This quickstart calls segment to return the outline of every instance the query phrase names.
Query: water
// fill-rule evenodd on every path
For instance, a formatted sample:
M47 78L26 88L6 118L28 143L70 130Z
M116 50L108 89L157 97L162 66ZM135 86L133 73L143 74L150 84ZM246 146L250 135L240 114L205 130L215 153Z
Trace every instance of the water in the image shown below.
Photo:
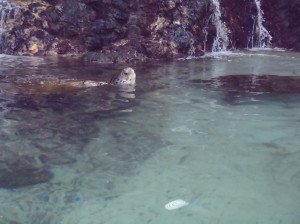
M222 17L221 13L220 4L219 0L213 0L210 2L212 2L214 10L213 23L216 29L216 36L213 43L212 51L215 52L226 51L229 44L228 30L224 22L223 22L221 17Z
M264 16L263 18L264 13L261 7L261 0L254 0L257 11L257 15L254 17L253 18L253 27L250 40L252 49L253 48L269 48L271 45L272 37L269 32L264 25L263 25L265 21Z
M226 74L269 74L285 76L300 76L299 66L300 54L280 51L253 51L214 55L202 59L136 65L137 83L135 92L127 92L116 87L101 87L72 91L54 92L48 89L38 93L25 84L43 80L68 80L89 79L107 81L111 75L119 71L122 67L84 64L75 59L36 58L0 56L0 100L2 109L0 124L0 178L17 157L18 164L26 164L28 160L33 167L49 170L53 176L47 182L19 188L0 189L0 224L33 224L156 223L187 223L191 224L208 223L253 223L272 224L277 223L298 224L300 220L299 212L300 200L300 179L299 120L300 96L296 94L263 94L237 95L234 103L227 101L224 90L201 85L193 80L214 78ZM179 209L165 210L165 204L180 199L189 204ZM18 178L18 172L13 173Z

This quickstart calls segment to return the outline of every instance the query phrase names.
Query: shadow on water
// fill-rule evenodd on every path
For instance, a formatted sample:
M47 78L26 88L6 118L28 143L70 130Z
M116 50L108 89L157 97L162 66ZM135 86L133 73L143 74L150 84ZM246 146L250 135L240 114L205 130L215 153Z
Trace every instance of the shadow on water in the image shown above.
M96 124L96 121L106 118L112 118L115 116L125 115L125 111L136 105L132 96L130 99L123 98L124 92L115 87L108 87L85 89L76 92L56 93L32 93L20 92L15 95L14 100L6 105L8 111L4 116L5 122L11 122L11 131L8 135L2 134L1 139L3 143L1 147L2 166L0 178L0 186L10 188L41 183L49 180L51 176L49 169L53 165L72 163L76 161L75 155L83 151L86 144L99 133L99 128ZM13 142L12 138L16 138L21 143L17 146L8 146L9 142ZM7 155L9 151L12 155ZM127 94L135 94L131 92Z
M218 77L210 79L197 79L191 80L191 84L200 85L200 88L207 88L211 90L218 91L222 92L224 102L233 105L253 104L257 104L260 102L265 103L265 101L275 101L273 100L281 101L290 102L294 100L299 100L300 92L300 76L287 76L265 75L222 75Z

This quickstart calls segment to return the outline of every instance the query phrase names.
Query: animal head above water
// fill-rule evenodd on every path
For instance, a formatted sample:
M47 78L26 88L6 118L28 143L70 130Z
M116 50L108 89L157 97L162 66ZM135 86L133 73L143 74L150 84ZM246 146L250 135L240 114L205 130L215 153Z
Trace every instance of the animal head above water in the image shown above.
M134 69L130 67L126 67L128 68L123 69L121 73L119 75L115 76L111 79L110 84L123 85L134 85L136 81L136 75Z

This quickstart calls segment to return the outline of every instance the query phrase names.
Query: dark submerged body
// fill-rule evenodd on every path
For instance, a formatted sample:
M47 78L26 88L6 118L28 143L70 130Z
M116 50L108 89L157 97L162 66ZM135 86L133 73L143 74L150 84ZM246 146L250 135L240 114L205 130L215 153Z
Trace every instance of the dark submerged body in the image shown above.
M55 174L52 173L51 169L56 166L76 163L78 154L83 153L87 144L100 135L101 127L96 124L105 119L114 119L115 117L126 116L137 104L134 98L135 94L135 89L130 88L129 92L130 98L127 98L127 89L116 85L104 85L100 87L80 88L63 85L54 85L50 82L43 85L34 82L29 85L18 85L14 94L11 102L6 103L7 112L2 115L4 119L12 120L14 124L12 128L15 134L5 134L0 133L0 154L0 188L11 189L30 186L49 182ZM122 143L132 144L131 151L122 151L123 147L106 148L100 146L98 150L109 155L95 161L97 168L101 167L105 170L110 158L115 162L110 168L110 172L127 172L129 165L123 161L141 160L147 158L153 151L146 152L138 148L135 143L137 139L129 140L125 130L121 132L121 126L116 126L116 132L125 134L113 136ZM22 146L22 145L17 148L6 146L5 142L13 141L15 135L22 141L29 143ZM153 144L150 137L141 130L139 137L143 141L147 141L147 144ZM14 151L20 151L24 154L20 155ZM157 139L158 144L163 144ZM127 169L123 168L124 163Z
M287 76L265 75L254 75L251 74L247 75L227 75L221 76L208 80L196 79L198 80L192 80L193 83L200 84L213 89L220 90L224 91L224 100L228 103L233 104L237 104L237 98L245 97L256 97L270 95L275 95L300 94L300 76Z
M32 141L39 155L33 155L39 158L41 164L37 164L32 156L20 156L13 154L8 154L8 150L0 146L0 161L2 165L0 168L0 188L13 188L33 185L46 182L50 180L52 176L50 170L53 165L72 163L77 160L72 155L71 151L78 153L84 148L85 144L99 132L98 127L94 125L95 120L112 117L114 113L134 106L134 101L131 100L126 103L120 101L118 95L119 91L111 86L104 86L100 88L93 88L88 91L82 91L76 90L76 94L72 91L60 92L57 94L47 92L41 95L39 91L26 94L22 92L16 96L14 104L8 106L12 109L5 117L5 118L19 121L18 135ZM250 98L257 98L268 95L274 96L274 94L285 95L296 94L300 97L300 76L251 75L227 75L207 80L199 79L190 81L202 87L224 92L224 102L234 105L249 102ZM140 155L135 151L133 142L133 153L123 153L127 155L133 154L137 158L144 156L144 152ZM30 122L19 119L25 115L28 117ZM64 139L64 145L58 145L59 139ZM123 152L116 150L116 158ZM52 117L45 116L52 110ZM49 139L39 132L50 135ZM92 102L93 108L90 108L89 102ZM144 133L140 138L144 138ZM114 115L119 116L123 113ZM56 135L52 135L54 131Z

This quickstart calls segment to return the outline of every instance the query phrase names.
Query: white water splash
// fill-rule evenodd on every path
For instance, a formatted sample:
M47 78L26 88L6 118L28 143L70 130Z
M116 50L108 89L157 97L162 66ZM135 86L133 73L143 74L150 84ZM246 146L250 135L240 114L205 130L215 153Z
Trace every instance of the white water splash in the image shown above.
M222 22L221 17L220 3L219 0L211 0L212 3L214 7L213 22L213 23L216 28L216 36L213 43L212 51L215 52L226 51L228 47L229 43L228 30L224 22Z
M5 30L5 23L10 19L15 19L19 13L20 11L21 10L17 7L11 4L10 1L6 0L0 0L0 36L2 36L2 35Z
M12 9L14 9L10 2L6 0L0 0L0 28L3 28L7 20L14 16L15 11Z
M169 210L173 210L178 209L182 207L187 206L189 203L181 199L177 199L177 200L172 201L168 203L165 205L165 209Z
M252 33L250 39L252 48L269 48L271 45L272 37L269 32L263 24L265 21L264 16L263 18L264 13L261 7L261 0L254 0L257 11L257 13L256 17L252 18L254 19Z
M188 55L187 59L191 59L191 58L195 57L196 52L195 45L194 47L195 42L194 39L191 38L190 43L190 47L188 51Z

